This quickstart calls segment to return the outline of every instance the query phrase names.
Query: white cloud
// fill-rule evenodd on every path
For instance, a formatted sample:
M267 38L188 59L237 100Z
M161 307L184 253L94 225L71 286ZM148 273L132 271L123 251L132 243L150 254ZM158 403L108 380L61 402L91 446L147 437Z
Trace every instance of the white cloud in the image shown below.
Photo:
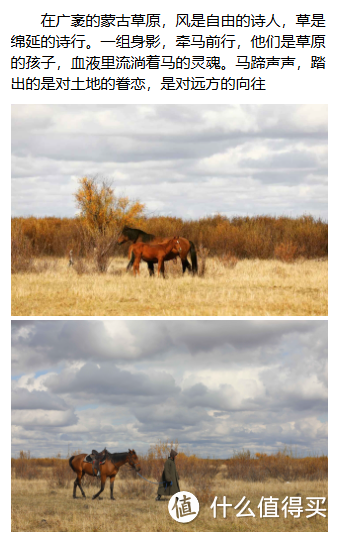
M26 410L12 410L12 425L21 426L25 428L34 427L63 427L76 422L77 417L72 410L62 411L56 410L30 409Z
M24 447L37 456L67 452L67 448L87 450L110 445L114 451L132 447L143 452L158 439L178 439L182 446L198 454L224 457L231 456L234 449L250 448L254 451L274 452L284 445L296 445L301 452L315 451L327 452L327 426L324 422L327 410L327 321L117 321L13 321L13 439L12 445L14 455Z
M118 194L124 193L145 203L149 212L156 211L161 214L196 218L218 212L230 215L283 214L301 215L305 212L327 218L327 106L286 105L282 106L262 105L233 106L229 105L113 106L16 105L12 107L12 215L38 215L74 216L76 212L73 195L77 187L77 179L85 175L99 175L113 180ZM273 190L276 184L287 184L287 204ZM298 186L305 183L300 203ZM316 183L320 184L320 198L317 198ZM175 195L175 184L179 184L179 194Z

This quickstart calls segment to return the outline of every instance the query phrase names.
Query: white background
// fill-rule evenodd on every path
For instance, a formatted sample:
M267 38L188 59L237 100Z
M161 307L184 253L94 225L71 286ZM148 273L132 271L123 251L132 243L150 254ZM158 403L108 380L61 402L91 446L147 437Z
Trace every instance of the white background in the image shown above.
M331 248L330 255L331 272L336 274L336 210L337 196L336 192L337 168L337 104L336 57L337 12L333 2L290 2L238 2L234 3L206 2L124 2L61 2L24 2L8 3L3 7L2 20L3 51L1 100L2 114L2 144L5 163L2 175L3 193L2 230L5 243L6 261L1 264L3 285L2 318L2 334L5 339L3 355L4 360L2 405L6 407L6 418L9 430L10 388L9 377L10 331L9 311L10 307L9 262L10 234L10 105L17 103L48 103L53 104L102 103L154 103L188 103L192 104L207 103L261 103L292 104L303 103L314 104L318 103L329 104L329 160L331 212L330 217ZM10 81L12 76L28 75L28 71L10 71L10 57L20 49L10 49L10 39L13 34L47 33L40 24L42 13L98 13L128 14L160 12L164 19L175 20L175 14L185 12L211 14L261 13L267 16L275 11L277 20L292 21L295 15L301 13L324 13L327 22L326 35L326 71L303 68L292 76L277 70L269 73L270 83L266 92L215 92L180 91L174 92L150 92L145 95L140 92L98 92L92 91L80 92L10 91ZM336 348L334 332L336 328L336 284L333 276L330 286L330 328L329 332L330 362L330 376L334 376L336 369ZM76 29L63 25L60 34L87 33L80 28ZM261 51L266 57L288 55L278 50ZM204 28L203 34L228 33L221 28ZM287 25L285 33L306 34L311 32L299 27L299 32ZM172 23L172 35L187 33L183 28L176 28ZM238 67L239 76L249 77L254 71L244 71ZM3 531L10 532L9 505L6 509L8 522ZM1 491L9 498L9 485L6 481ZM330 386L332 404L336 389L331 379ZM331 430L331 443L336 438L333 424ZM250 35L252 29L241 30L241 35ZM98 36L100 29L92 29L90 34ZM10 437L6 444L6 451L10 451ZM330 459L331 470L334 464L335 454ZM238 30L229 28L229 33L237 34ZM166 28L166 41L170 36L170 30ZM189 33L201 33L195 29L190 28ZM321 49L314 54L325 55ZM202 51L195 49L194 54L199 55ZM8 475L10 476L9 460L7 461ZM329 492L334 497L332 483ZM258 71L263 78L265 71ZM21 54L26 53L25 49L21 49ZM247 55L252 53L248 47ZM237 71L233 68L230 75ZM178 56L185 50L179 50Z

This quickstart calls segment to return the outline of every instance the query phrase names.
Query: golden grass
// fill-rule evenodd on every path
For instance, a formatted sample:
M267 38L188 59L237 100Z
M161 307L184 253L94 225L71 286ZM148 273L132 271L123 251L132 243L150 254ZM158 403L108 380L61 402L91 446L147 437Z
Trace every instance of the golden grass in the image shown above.
M229 481L219 473L214 480L213 491L218 497L218 502L222 501L224 494L233 507L227 509L227 518L222 518L223 508L217 508L217 517L213 519L213 512L210 508L212 502L212 498L201 504L199 516L190 523L184 524L178 523L171 518L168 512L168 501L155 502L156 486L141 495L137 488L143 485L151 486L140 480L129 481L116 479L114 492L116 500L110 501L108 484L102 495L104 499L92 501L91 497L97 488L85 488L88 499L79 498L75 500L72 497L72 484L67 488L58 488L45 479L28 481L13 478L12 483L12 531L126 531L149 531L153 532L166 531L237 531L272 532L281 531L328 531L328 519L318 516L307 519L305 510L297 520L290 515L285 519L281 503L286 496L301 496L304 511L307 507L306 497L327 497L327 481L304 481L300 480L288 483L271 479L263 483L257 482ZM261 496L279 498L278 518L260 518L258 506ZM235 517L239 510L232 509L245 496L251 501L250 506L256 517ZM195 492L194 487L182 480L180 489ZM328 509L327 500L323 508Z
M240 260L234 269L227 269L218 258L206 258L206 273L204 277L181 276L180 262L175 266L170 262L166 264L167 279L150 279L145 264L141 264L141 276L135 280L133 275L125 272L127 260L123 258L115 258L105 276L94 273L79 275L72 268L68 268L68 260L35 260L36 268L42 271L38 273L26 273L12 275L12 315L17 316L208 316L326 316L328 312L328 266L327 261L305 260L289 264L274 260Z

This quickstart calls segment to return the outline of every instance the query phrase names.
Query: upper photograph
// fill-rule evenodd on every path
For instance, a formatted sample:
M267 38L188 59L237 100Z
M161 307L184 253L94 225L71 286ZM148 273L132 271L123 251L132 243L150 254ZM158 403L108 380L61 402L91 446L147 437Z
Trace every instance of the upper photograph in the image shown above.
M328 108L324 105L13 105L12 110L12 205L11 238L12 316L328 316L328 245L327 138Z

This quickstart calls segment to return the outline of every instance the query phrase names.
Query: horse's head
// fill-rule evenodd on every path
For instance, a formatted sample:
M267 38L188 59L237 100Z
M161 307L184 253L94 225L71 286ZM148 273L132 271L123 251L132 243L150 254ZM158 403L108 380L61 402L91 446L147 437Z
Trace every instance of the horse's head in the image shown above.
M118 237L117 243L120 245L128 241L129 241L128 235L127 237L126 235L122 233L119 238Z
M128 452L127 461L131 467L135 469L137 472L141 470L140 462L135 451L136 450L130 450L129 448Z
M173 245L172 252L179 254L182 250L180 242L180 240L179 236L174 236L173 239Z

